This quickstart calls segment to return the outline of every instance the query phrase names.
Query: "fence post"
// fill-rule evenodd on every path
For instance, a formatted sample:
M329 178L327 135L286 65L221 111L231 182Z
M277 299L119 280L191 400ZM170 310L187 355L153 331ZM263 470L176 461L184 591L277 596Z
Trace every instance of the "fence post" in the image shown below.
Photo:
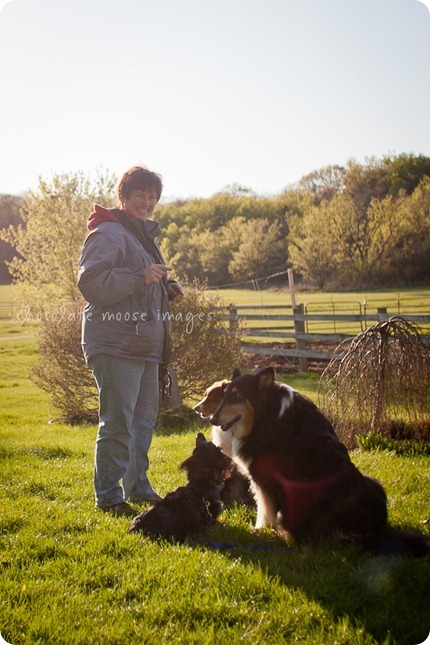
M293 310L296 306L295 293L294 276L293 271L290 267L287 271L289 287L290 291L291 303Z
M231 303L228 307L229 313L229 326L230 330L234 331L237 329L238 321L238 313L237 306Z
M387 307L377 307L377 313L379 316L379 320L382 321L387 320L389 316L388 315L387 311Z
M305 324L304 320L296 320L294 317L294 329L296 334L305 332ZM306 356L298 356L299 370L301 372L307 372L308 366L308 362ZM304 304L302 303L293 307L293 314L294 316L298 314L303 315L304 313ZM306 350L306 341L303 339L296 339L296 346L297 350Z

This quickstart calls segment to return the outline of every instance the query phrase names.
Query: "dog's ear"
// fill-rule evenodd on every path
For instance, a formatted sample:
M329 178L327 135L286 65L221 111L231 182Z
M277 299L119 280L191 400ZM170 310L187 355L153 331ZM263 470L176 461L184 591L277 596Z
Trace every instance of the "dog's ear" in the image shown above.
M180 470L185 470L188 474L189 467L192 463L192 457L189 457L182 462L179 467Z
M200 431L196 437L196 441L195 443L196 447L201 444L206 443L206 438Z
M240 368L236 367L233 370L232 376L231 379L232 380L242 375Z
M255 375L258 380L258 384L260 389L266 388L271 386L275 379L275 373L273 367L269 367L262 369Z

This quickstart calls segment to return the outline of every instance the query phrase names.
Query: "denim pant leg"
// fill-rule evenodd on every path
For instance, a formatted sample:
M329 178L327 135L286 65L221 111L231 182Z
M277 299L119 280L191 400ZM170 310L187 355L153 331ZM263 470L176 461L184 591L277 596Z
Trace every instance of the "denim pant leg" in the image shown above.
M126 472L129 461L131 433L135 408L139 397L142 376L145 370L145 361L136 360L104 354L99 354L90 358L90 363L99 391L99 426L95 451L94 485L95 489L96 505L100 507L111 506L120 503L124 500L124 494L120 483Z
M123 485L125 497L131 501L138 501L145 497L155 493L148 479L147 472L149 464L148 455L153 435L153 429L157 419L159 402L158 363L146 361L144 371L141 378L139 394L135 408L131 429L130 455L127 470L123 478Z

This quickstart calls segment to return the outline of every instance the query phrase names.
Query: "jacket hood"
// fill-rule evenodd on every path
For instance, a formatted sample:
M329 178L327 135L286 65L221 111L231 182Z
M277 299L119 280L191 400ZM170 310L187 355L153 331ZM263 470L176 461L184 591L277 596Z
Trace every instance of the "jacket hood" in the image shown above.
M101 223L106 221L111 222L123 223L120 218L115 214L116 210L121 216L121 212L132 221L138 222L131 213L125 210L109 209L95 203L93 212L89 216L87 222L87 229L93 230ZM159 236L160 232L159 224L157 221L148 219L142 224L147 234L153 239Z
M100 205L96 204L94 207L94 211L89 215L87 222L87 228L92 231L96 226L105 221L118 222L119 224L119 220L112 211Z

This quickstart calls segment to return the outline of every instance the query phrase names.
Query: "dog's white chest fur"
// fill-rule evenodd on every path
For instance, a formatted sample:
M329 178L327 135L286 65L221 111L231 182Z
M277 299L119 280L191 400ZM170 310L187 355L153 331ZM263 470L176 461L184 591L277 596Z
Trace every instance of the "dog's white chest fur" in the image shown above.
M215 445L221 449L223 453L231 457L232 457L232 435L230 431L223 431L220 426L211 426L211 435L212 441Z

